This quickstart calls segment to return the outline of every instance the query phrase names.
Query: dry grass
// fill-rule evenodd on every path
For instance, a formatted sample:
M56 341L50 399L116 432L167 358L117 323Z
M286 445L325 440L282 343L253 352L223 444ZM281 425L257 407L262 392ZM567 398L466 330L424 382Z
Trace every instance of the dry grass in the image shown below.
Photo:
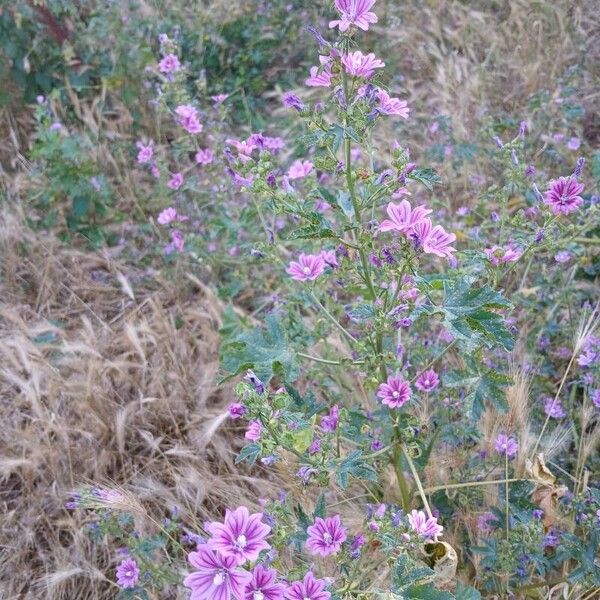
M0 434L0 511L3 516L0 526L0 598L109 598L115 595L99 570L108 567L109 557L91 548L81 530L82 516L62 509L66 492L85 482L116 482L129 488L155 517L171 506L180 506L189 524L240 501L255 505L257 497L268 493L273 485L239 472L233 462L241 436L234 437L222 423L224 408L230 400L230 389L216 390L219 304L207 288L162 279L159 273L150 281L134 269L124 267L110 257L68 249L50 237L30 233L16 217L5 211L1 216L0 241L1 262L0 343L0 414L3 425Z

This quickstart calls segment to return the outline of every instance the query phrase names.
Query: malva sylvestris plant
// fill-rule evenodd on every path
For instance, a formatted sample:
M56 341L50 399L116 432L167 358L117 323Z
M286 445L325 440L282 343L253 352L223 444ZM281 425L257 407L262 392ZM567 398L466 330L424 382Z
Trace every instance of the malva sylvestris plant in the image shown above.
M504 175L515 185L527 181L529 205L512 217L504 204L490 216L492 236L481 239L445 225L470 213L452 215L435 204L432 191L440 182L434 172L411 161L409 149L396 140L390 146L376 144L378 128L398 128L412 114L406 102L388 87L384 61L361 46L360 32L377 22L375 0L336 0L337 17L329 25L340 37L330 43L312 29L319 46L318 65L309 68L307 99L285 91L282 103L304 122L306 155L289 157L282 140L254 132L245 141L223 135L211 148L196 137L207 133L208 126L189 98L169 112L184 132L184 147L195 150L196 165L167 169L154 162L153 142L139 142L137 160L175 193L185 184L188 173L207 164L224 172L231 187L222 194L247 206L257 225L244 233L252 242L252 257L257 273L278 273L277 294L261 327L249 330L231 318L221 352L225 376L243 376L228 411L233 424L245 423L245 442L237 460L268 469L278 464L294 473L292 494L283 491L277 499L260 499L261 513L243 507L225 507L224 520L205 523L200 532L182 534L183 525L171 518L167 545L171 561L158 567L126 525L117 528L113 516L101 515L99 530L127 540L130 555L117 570L124 593L170 585L185 585L194 600L322 600L348 598L478 598L487 594L505 596L543 587L574 563L574 581L586 591L600 585L599 565L584 559L598 548L599 491L579 483L570 492L545 465L545 431L561 412L559 398L570 370L577 361L583 372L584 408L597 424L599 340L594 334L599 321L592 305L579 333L565 373L533 434L516 421L506 396L520 374L509 367L516 331L507 294L512 291L514 270L543 252L547 232L569 239L569 219L584 211L597 219L597 210L584 197L581 160L572 174L549 182L542 195L522 161L525 127L507 144L497 139ZM185 252L186 245L207 244L175 206L163 207L156 222L173 230L165 252ZM170 86L184 70L171 41L164 38L159 69ZM89 490L75 498L71 505L95 509L112 504L105 491ZM472 588L461 582L468 562L479 568ZM451 476L443 472L444 453L460 454ZM472 514L473 530L453 523L460 511ZM581 428L580 444L590 444L595 424ZM494 500L486 506L482 490L495 490ZM559 509L570 525L557 530ZM357 516L350 495L362 505ZM464 550L460 565L456 545Z

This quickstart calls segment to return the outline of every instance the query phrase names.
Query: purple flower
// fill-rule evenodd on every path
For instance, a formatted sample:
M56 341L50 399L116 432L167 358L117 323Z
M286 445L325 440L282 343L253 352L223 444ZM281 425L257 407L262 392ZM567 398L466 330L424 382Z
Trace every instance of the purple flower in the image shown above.
M555 419L559 419L565 417L566 413L560 402L559 398L546 397L544 405L544 412L550 417Z
M562 250L555 254L554 258L557 263L564 263L568 262L571 258L571 254L568 251Z
M572 137L568 140L567 145L567 149L575 151L579 149L581 144L581 140L577 137Z
M332 406L328 415L321 417L321 426L324 432L333 432L336 430L339 420L339 408L337 404Z
M413 232L413 237L418 244L420 244L425 253L432 254L450 259L456 250L454 247L450 246L456 239L456 234L446 232L442 226L438 225L433 227L430 218L425 218L414 227Z
M374 13L370 11L376 0L335 0L335 7L340 13L340 19L330 21L329 28L334 28L337 26L341 32L347 31L350 26L355 26L365 31L369 30L369 25L377 22L378 18Z
M559 179L551 182L548 190L545 195L544 201L550 206L553 213L557 215L562 214L567 215L578 210L583 203L583 199L580 195L584 189L584 185L579 183L573 178L560 177Z
M391 98L387 92L381 89L378 89L376 94L379 100L379 105L377 108L377 112L386 115L398 116L407 120L409 116L409 109L406 101L395 98Z
M214 154L213 150L209 148L201 149L195 154L195 159L196 163L202 165L206 165L212 163L214 159Z
M262 424L258 421L251 421L248 426L247 430L244 437L249 440L255 442L259 440L261 436L262 432Z
M283 600L285 591L285 584L276 582L277 572L273 569L266 568L262 564L258 564L252 572L252 578L245 591L245 600Z
M321 255L310 255L300 254L297 262L293 261L290 263L286 272L291 275L294 280L305 282L310 280L314 280L322 274L325 268L325 263Z
M189 134L196 134L202 131L203 127L199 120L197 110L193 105L180 105L175 109L175 113L178 117L177 121Z
M170 254L175 251L178 252L183 252L185 244L185 239L183 233L177 229L173 229L170 233L171 241L165 248L165 253Z
M409 401L412 392L409 384L400 376L389 376L386 383L380 384L377 394L377 397L381 399L382 403L392 408L400 408Z
M230 600L233 596L234 600L244 600L244 591L252 578L251 573L239 567L235 556L224 556L212 550L207 544L197 546L197 552L191 552L188 556L188 560L197 571L187 576L183 582L185 586L192 589L191 600Z
M116 571L117 581L118 585L125 589L134 588L139 581L140 571L136 561L130 558L127 558L121 562Z
M325 264L332 268L339 268L339 262L338 262L335 250L322 250L319 255L324 259Z
M312 87L330 87L332 79L331 66L332 59L327 56L319 56L319 60L321 64L321 67L317 66L312 66L310 69L310 77L305 80L305 85Z
M162 225L167 225L174 221L177 217L177 210L171 207L168 207L161 211L157 218L157 222Z
M310 553L325 556L332 554L336 554L340 549L343 542L347 539L346 532L346 528L342 526L339 515L323 519L317 516L314 525L307 527L308 538L306 546Z
M415 383L415 387L420 390L425 392L429 392L436 388L439 384L439 377L433 369L428 370L420 374Z
M480 532L486 534L490 534L494 530L497 519L493 512L485 512L478 517L477 523L477 527Z
M497 436L495 443L495 448L498 453L502 455L506 455L510 458L514 457L517 453L519 448L518 442L513 438L509 437L505 434L502 433Z
M355 51L346 55L343 55L341 61L347 73L354 76L367 79L372 76L377 68L383 68L386 64L377 58L373 52L366 55L359 51Z
M208 541L208 546L226 558L232 557L237 565L241 564L248 560L253 561L257 559L261 551L271 547L265 540L272 528L262 522L263 513L250 513L244 505L232 511L226 510L224 523L212 522L206 524L205 528L212 536Z
M307 160L303 161L297 159L290 167L287 174L288 178L292 180L295 179L303 178L309 175L313 168L313 163Z
M257 393L261 395L265 392L265 386L263 382L259 379L251 369L248 369L245 376L244 375L244 380L252 385Z
M309 454L312 455L316 454L321 451L321 441L317 438L315 438L311 443L308 449Z
M140 165L148 162L152 159L153 155L153 141L150 141L146 146L140 140L136 144L137 149L138 147L137 161Z
M179 71L181 67L179 60L177 56L173 54L168 54L162 58L158 65L158 70L164 74L170 74Z
M591 390L590 395L592 402L596 408L600 409L600 387L599 389Z
M330 592L325 591L326 583L324 580L316 579L311 571L308 571L302 581L296 581L290 584L285 594L286 598L290 600L329 600L331 596Z
M415 226L424 220L426 216L432 212L431 210L422 205L412 209L411 204L406 200L402 200L399 205L392 202L388 203L386 209L389 219L383 220L378 229L383 232L390 231L397 231L401 233L407 233L413 230Z
M290 91L288 91L283 94L282 99L284 106L289 108L293 108L300 112L305 109L305 105L298 96Z
M437 523L437 518L433 517L429 517L422 511L412 510L408 517L409 523L415 532L426 539L430 539L442 535L443 527Z
M247 408L243 404L239 403L231 403L228 408L228 412L231 419L235 420L240 418L247 412Z
M220 106L229 96L229 94L224 93L216 95L210 97L213 101L215 107Z
M302 465L295 475L302 480L304 484L307 484L312 476L318 472L317 470L313 468L308 465Z
M179 189L183 183L184 179L182 173L178 172L179 173L174 173L171 178L167 183L167 185L170 189L175 190Z

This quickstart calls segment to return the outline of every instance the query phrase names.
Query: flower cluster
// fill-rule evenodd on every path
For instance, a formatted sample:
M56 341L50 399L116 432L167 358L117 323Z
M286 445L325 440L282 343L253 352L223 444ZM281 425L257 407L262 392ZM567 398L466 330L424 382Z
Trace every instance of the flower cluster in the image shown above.
M302 580L289 583L281 580L276 570L257 562L262 551L269 550L271 546L266 540L272 528L263 522L263 513L250 513L246 507L242 506L233 511L227 511L224 522L211 522L205 526L211 536L206 543L199 544L196 550L188 554L188 560L196 570L184 579L184 585L192 590L192 599L197 600L210 600L217 598L224 600L284 600L328 600L331 595L326 589L326 582L315 577L311 570L307 571ZM314 527L319 527L318 532L309 530L308 548L324 556L338 550L346 536L338 518L333 524L317 523ZM256 563L251 569L245 568L248 563Z

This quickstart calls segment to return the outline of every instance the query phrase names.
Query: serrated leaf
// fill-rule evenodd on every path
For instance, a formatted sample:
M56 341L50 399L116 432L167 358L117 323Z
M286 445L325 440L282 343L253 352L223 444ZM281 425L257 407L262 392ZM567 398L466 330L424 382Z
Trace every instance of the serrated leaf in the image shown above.
M354 450L344 459L337 465L336 474L336 481L341 488L346 488L349 483L349 477L353 476L359 479L363 479L373 481L377 481L377 473L369 464L362 459L362 450Z
M285 380L294 381L296 376L295 353L288 345L285 333L275 315L267 315L266 320L266 328L256 328L242 333L232 340L223 344L221 350L221 363L224 369L233 376L250 369L254 371L257 377L267 384L275 374L282 376Z
M415 311L415 315L426 314L443 314L445 327L470 350L474 350L482 344L489 348L500 346L509 351L513 349L514 343L512 336L506 327L502 316L492 310L502 308L508 309L512 307L511 303L499 293L487 285L475 287L472 280L466 279L456 282L443 281L444 299L442 306L423 306Z
M240 462L247 461L251 466L255 463L261 452L261 447L258 443L254 442L245 446L244 446L236 458L234 463L239 464Z
M442 180L439 176L433 169L429 168L424 168L420 169L414 169L407 177L421 183L427 187L431 191L435 185L438 185L442 183Z
M325 518L326 514L326 507L325 494L321 493L317 501L313 515L314 520L318 517Z

